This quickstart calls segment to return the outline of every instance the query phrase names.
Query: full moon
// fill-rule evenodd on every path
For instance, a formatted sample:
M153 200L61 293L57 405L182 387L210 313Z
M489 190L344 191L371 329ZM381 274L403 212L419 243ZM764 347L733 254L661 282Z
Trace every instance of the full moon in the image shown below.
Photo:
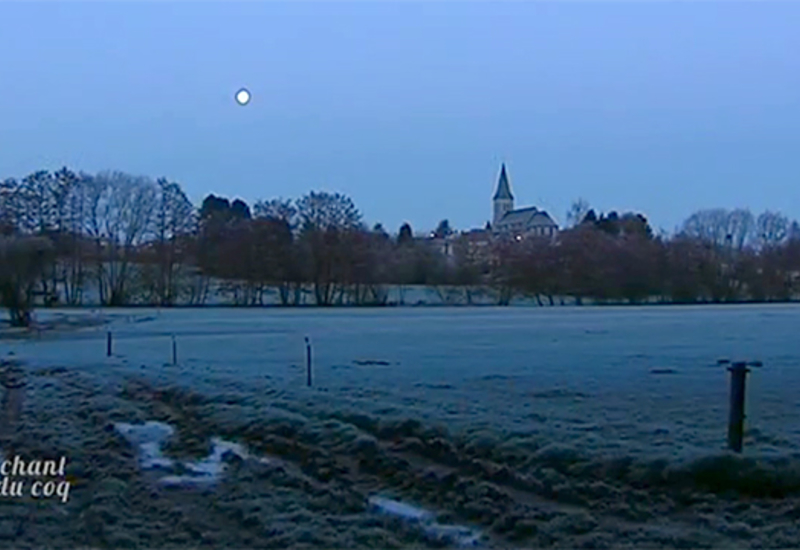
M251 96L250 92L247 89L243 88L236 92L235 99L238 104L243 106L249 103Z

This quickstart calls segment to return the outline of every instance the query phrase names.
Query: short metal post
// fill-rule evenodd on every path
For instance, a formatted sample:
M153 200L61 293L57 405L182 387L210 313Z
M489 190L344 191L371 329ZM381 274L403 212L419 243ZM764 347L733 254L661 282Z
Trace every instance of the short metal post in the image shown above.
M312 386L312 354L311 345L308 337L305 337L307 356L307 386L310 387Z
M108 330L107 335L107 357L111 357L112 355L112 332Z
M172 363L173 365L177 365L177 347L176 338L174 334L172 336Z
M745 415L744 410L746 382L746 375L749 371L746 362L734 362L728 369L731 373L730 405L728 435L728 443L731 450L738 453L742 451L743 439L743 431Z
M0 428L2 431L2 438L7 439L13 434L22 411L24 398L24 390L26 383L24 370L16 361L2 361L0 364L0 383L4 389L4 393L2 401L2 424Z

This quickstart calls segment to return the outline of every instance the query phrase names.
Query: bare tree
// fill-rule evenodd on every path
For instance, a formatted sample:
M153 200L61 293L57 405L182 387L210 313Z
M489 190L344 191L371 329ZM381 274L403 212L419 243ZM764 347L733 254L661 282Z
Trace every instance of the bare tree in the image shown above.
M89 242L86 238L88 189L87 182L91 181L91 176L84 173L76 174L65 167L55 173L56 185L56 201L58 234L57 243L59 271L59 279L61 283L65 302L70 305L76 305L82 302L87 277L86 260Z
M392 276L390 270L393 247L392 240L379 224L371 231L352 229L344 233L342 245L344 252L343 257L345 273L342 287L339 292L340 300L346 296L349 303L359 305L385 305L388 299L387 285Z
M791 241L796 241L794 240L800 241L800 224L796 220L791 222L791 224L788 230L787 239Z
M520 260L523 245L521 240L501 238L494 240L491 244L491 257L489 283L497 298L497 305L509 306L515 294L519 290Z
M742 250L752 242L755 228L755 218L749 210L739 208L728 213L726 228L726 241L729 246L738 251Z
M342 284L348 251L346 245L345 233L353 231L363 230L361 215L350 198L338 193L332 194L324 192L312 192L296 202L300 232L300 243L306 259L307 277L312 284L317 305L332 305L338 287Z
M56 207L57 195L56 182L52 174L45 170L41 170L28 175L19 182L8 179L2 189L3 217L9 227L13 227L14 231L24 235L40 235L52 237L57 233L57 211ZM45 304L53 303L57 298L57 273L55 263L50 263L40 275L42 294L45 298Z
M20 196L21 202L19 225L20 230L27 234L45 234L54 229L56 209L55 204L55 179L48 171L42 170L33 173L23 178L20 188Z
M567 227L573 227L581 223L585 218L591 208L588 201L582 198L577 198L572 204L566 215Z
M510 256L511 261L510 266L511 272L504 278L508 280L507 284L527 296L534 297L539 305L543 305L541 297L545 296L548 300L550 305L554 305L554 296L562 289L563 283L555 241L549 238L535 236L524 239L517 243L507 243L516 246L516 253Z
M0 305L9 311L11 326L26 327L30 325L35 285L42 272L50 264L52 248L50 241L42 237L20 236L5 236L0 236Z
M312 230L319 230L323 231L329 229L341 230L348 229L363 229L362 217L352 200L348 197L339 193L312 192L297 201L295 206L297 211L299 228L303 231Z
M293 205L291 200L287 200L280 198L263 201L258 201L254 204L253 211L254 217L264 219L269 218L285 221L293 231L297 229L298 221L297 216L298 212L297 208Z
M420 248L417 242L413 237L410 225L405 223L401 227L391 253L387 259L388 263L387 268L391 275L390 279L397 287L399 304L404 305L407 291L407 286L413 284L419 284L418 276L417 261L419 254L418 249Z
M785 241L789 235L790 225L789 219L785 216L777 212L765 211L759 215L756 221L756 238L759 248L771 247L779 244Z
M454 283L462 287L464 291L464 296L467 304L471 305L476 297L476 293L479 285L482 282L484 273L488 271L488 265L489 261L488 257L482 257L481 251L467 234L461 234L455 240L453 248L454 258L454 274L453 272Z
M267 258L265 264L271 284L277 287L279 300L282 305L300 305L303 295L303 279L298 252L295 241L299 227L298 210L291 200L279 198L268 200L260 200L255 203L253 209L257 231L265 241Z
M89 236L95 241L95 262L97 283L101 302L107 305L122 305L127 303L132 261L137 248L145 243L152 233L157 193L155 185L147 178L135 177L119 172L104 172L92 178L89 187L87 228Z
M17 230L18 226L17 205L17 195L19 187L17 182L14 178L9 178L4 180L0 180L0 226L11 229Z
M681 232L689 237L693 237L712 244L721 246L726 244L728 232L728 211L720 208L718 209L711 209L701 210L692 214L683 224Z
M714 245L736 250L742 250L747 246L752 244L756 226L755 219L749 210L740 208L729 211L725 209L711 209L698 211L690 216L683 224L682 233L689 237L693 237Z
M186 257L185 242L195 229L196 218L193 206L179 185L164 178L159 178L156 183L157 189L154 226L155 232L155 250L157 261L157 275L156 294L160 305L173 305L181 295L179 283Z

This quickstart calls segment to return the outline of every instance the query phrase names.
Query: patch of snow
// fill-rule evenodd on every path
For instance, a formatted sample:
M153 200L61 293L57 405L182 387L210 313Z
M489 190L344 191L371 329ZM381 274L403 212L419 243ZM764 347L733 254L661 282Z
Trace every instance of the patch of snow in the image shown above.
M390 515L397 516L404 520L420 522L432 521L434 517L432 513L414 506L391 499L375 496L368 499L369 505L376 511Z
M149 421L145 423L137 425L125 423L116 423L115 428L131 445L138 446L140 466L143 470L160 469L170 469L174 467L174 462L169 458L164 456L161 449L162 445L173 435L174 429L165 423Z
M223 459L227 453L231 453L243 460L256 460L263 463L270 463L269 459L261 457L254 457L240 444L212 437L212 450L210 455L202 460L177 462L163 455L162 446L174 433L172 426L159 422L149 421L143 424L136 425L124 423L115 423L115 429L130 443L138 447L140 466L143 470L161 470L165 474L157 480L159 484L172 487L210 485L216 483L225 471L226 466ZM190 473L177 474L179 467Z
M423 530L428 538L440 542L447 544L454 544L460 547L474 547L480 545L481 534L477 531L464 526L450 525L445 525L434 523L424 527Z
M161 451L160 444L152 442L148 442L140 444L140 460L142 468L147 470L163 468L164 469L171 469L174 465L172 459L163 456Z
M467 547L477 546L480 542L481 534L476 530L463 526L441 524L435 521L435 516L432 512L396 500L378 496L373 496L368 499L369 507L376 512L396 517L411 524L419 525L426 537L441 543Z
M202 475L168 475L160 478L158 482L160 485L168 487L196 487L213 485L218 480L218 476Z

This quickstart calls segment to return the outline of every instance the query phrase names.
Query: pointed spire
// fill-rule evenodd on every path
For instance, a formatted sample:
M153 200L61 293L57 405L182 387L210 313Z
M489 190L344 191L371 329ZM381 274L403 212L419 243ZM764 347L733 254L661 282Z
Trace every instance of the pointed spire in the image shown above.
M493 200L504 199L509 200L513 200L513 196L511 193L506 170L504 162L501 167L501 171L496 192Z

